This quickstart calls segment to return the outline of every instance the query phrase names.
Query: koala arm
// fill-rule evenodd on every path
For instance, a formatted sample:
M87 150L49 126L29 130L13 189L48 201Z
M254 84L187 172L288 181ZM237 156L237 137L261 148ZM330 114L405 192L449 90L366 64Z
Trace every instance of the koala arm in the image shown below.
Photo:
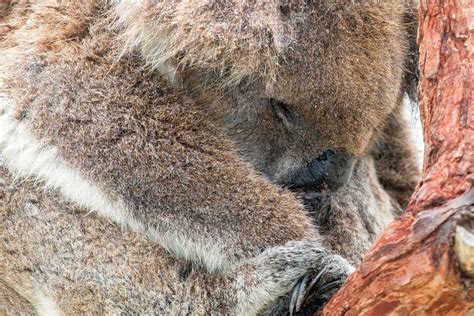
M7 313L14 311L55 310L65 314L88 313L118 313L125 311L141 314L220 314L225 315L282 314L288 311L290 305L305 308L301 302L311 288L318 299L324 299L334 291L333 287L344 280L348 272L345 260L321 248L317 241L310 240L289 242L283 246L272 247L252 258L243 260L228 270L217 273L210 273L185 260L176 258L144 236L125 230L94 214L84 216L80 207L63 199L61 195L51 190L44 190L41 183L34 181L17 181L0 166L0 190L4 195L0 208L5 242L0 252L5 259L4 280L0 284L0 291L9 299L6 306ZM48 298L49 307L42 304Z

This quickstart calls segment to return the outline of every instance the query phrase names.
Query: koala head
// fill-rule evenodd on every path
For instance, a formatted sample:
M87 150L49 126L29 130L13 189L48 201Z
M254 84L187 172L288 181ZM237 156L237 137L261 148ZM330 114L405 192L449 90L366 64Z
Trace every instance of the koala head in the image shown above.
M394 109L401 95L400 90L405 51L404 27L402 23L404 8L401 0L375 1L223 1L184 1L174 2L166 1L142 1L140 5L124 6L125 0L117 7L119 25L125 25L124 37L135 47L139 47L151 67L171 70L173 80L179 77L184 86L204 104L211 106L216 118L229 132L242 155L259 171L274 182L306 192L334 191L346 183L351 175L355 161L368 151L387 117Z

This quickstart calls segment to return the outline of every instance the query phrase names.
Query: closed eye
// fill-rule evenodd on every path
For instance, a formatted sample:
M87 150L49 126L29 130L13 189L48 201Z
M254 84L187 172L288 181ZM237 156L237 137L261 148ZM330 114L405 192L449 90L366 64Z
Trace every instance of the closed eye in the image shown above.
M292 127L294 123L296 118L296 114L292 111L288 105L280 101L274 99L270 99L269 101L272 109L277 117L288 127Z

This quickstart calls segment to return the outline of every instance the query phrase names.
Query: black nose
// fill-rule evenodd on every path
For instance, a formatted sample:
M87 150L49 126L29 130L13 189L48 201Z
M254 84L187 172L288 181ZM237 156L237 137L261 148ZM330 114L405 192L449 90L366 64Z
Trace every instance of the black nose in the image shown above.
M335 191L345 184L347 183L352 173L355 159L347 153L340 152L336 152L332 150L327 150L318 157L312 160L306 168L302 168L292 175L289 186L298 189L303 189L319 191L320 192Z

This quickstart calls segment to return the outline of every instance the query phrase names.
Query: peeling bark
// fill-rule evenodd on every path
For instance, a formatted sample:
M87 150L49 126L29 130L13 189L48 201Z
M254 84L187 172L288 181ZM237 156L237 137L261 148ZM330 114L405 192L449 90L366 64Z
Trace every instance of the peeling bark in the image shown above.
M366 255L362 264L343 287L324 308L322 315L384 315L388 314L445 315L474 315L474 256L473 252L474 224L474 97L474 2L470 0L420 0L419 8L420 82L420 107L424 128L425 150L423 178L403 215L387 228Z

